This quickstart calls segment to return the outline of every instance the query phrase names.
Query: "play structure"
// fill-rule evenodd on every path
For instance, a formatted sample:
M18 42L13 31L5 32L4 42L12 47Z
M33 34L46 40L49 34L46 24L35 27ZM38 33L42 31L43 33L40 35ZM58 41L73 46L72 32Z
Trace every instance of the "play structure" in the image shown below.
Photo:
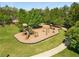
M45 24L39 25L42 27L40 28L33 29L29 26L26 25L28 24L23 24L23 32L17 33L15 36L18 41L25 43L34 43L39 42L48 38L59 33L58 29L59 30L60 29L51 25L47 25Z

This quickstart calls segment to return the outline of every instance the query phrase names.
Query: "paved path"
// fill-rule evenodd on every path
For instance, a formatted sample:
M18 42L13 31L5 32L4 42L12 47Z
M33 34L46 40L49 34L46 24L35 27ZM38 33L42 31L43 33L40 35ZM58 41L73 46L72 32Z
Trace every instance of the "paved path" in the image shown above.
M52 49L42 53L32 56L30 57L49 57L54 55L64 50L66 47L64 43L61 43L60 45L55 48Z

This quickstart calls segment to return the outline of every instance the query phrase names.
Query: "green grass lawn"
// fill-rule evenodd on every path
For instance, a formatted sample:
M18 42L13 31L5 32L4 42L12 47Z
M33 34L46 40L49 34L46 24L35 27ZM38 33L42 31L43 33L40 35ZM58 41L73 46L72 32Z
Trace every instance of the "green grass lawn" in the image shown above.
M30 56L43 52L48 50L54 48L60 44L61 44L61 43L63 40L65 32L62 30L60 30L60 33L48 39L35 44L24 44L16 40L14 36L17 32L18 34L18 29L19 31L18 27L17 27L14 25L9 25L11 26L7 25L4 27L0 27L0 56L7 56L8 53L10 56Z
M77 53L72 51L68 49L66 49L61 52L53 56L54 57L79 57L79 53L78 55Z

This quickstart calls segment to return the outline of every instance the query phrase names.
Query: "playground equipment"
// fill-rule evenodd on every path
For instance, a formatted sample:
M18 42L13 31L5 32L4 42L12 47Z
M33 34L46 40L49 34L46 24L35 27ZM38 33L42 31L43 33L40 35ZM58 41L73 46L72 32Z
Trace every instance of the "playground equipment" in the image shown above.
M34 32L34 37L38 37L38 32Z
M48 35L50 27L49 25L43 25L43 32L46 32L46 35Z
M24 23L22 28L23 32L23 35L26 35L26 39L28 39L33 36L36 37L40 36L39 35L38 31L34 30L36 29L31 29L33 28ZM49 34L51 29L52 29L52 32L53 34L55 29L52 25L51 23L51 26L46 24L43 24L41 25L43 29L42 28L43 32L43 34L44 32L46 36ZM31 35L32 35L32 36L31 37Z
M25 36L26 34L27 40L29 38L31 34L34 34L34 30L33 32L32 27L28 26L25 22L23 25L23 31Z

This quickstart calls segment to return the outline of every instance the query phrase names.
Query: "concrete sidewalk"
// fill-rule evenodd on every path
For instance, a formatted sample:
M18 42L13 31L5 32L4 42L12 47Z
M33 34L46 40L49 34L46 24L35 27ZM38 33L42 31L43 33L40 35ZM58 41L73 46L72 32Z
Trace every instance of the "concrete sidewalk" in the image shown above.
M30 57L49 57L54 55L62 51L66 48L67 48L64 43L61 43L60 45L55 48L52 49L42 53L32 56Z

